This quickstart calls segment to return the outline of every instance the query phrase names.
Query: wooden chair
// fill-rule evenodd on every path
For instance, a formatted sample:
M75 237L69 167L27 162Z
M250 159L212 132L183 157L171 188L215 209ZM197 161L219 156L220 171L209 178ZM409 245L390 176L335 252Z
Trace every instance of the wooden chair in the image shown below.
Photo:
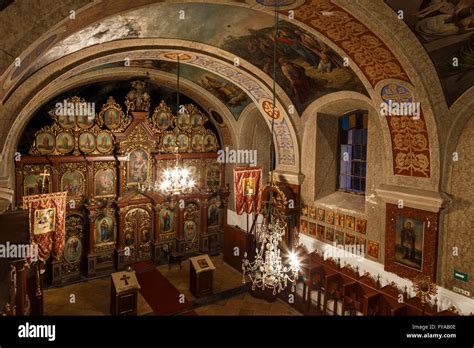
M349 311L349 315L360 315L367 316L369 312L369 305L371 298L376 298L380 295L376 290L370 287L359 282L349 283L343 284L343 294L344 298L342 310L343 315L345 315L347 309Z

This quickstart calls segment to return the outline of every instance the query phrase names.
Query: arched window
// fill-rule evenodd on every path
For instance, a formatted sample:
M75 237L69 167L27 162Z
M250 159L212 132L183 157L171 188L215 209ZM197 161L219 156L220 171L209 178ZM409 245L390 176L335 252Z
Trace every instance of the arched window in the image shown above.
M364 111L356 111L345 115L339 119L339 137L338 156L339 160L338 177L338 189L342 191L357 193L365 193L366 187L366 172L368 125L368 114Z

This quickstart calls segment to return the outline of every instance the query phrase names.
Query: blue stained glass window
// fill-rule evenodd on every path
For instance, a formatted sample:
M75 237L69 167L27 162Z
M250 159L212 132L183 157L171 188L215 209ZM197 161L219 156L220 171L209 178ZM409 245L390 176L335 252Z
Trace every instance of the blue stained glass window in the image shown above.
M342 116L339 121L339 147L338 145L339 164L338 177L339 175L338 186L339 190L355 193L365 193L366 187L366 165L367 157L368 117L367 112L359 111Z

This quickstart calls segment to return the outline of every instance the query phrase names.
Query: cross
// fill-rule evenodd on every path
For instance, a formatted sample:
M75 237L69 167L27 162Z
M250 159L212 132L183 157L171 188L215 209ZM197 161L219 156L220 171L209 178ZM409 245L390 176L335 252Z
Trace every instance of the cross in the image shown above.
M128 282L128 281L130 278L130 277L124 274L120 279L121 280L125 282L125 285L129 285Z
M44 192L45 184L46 177L48 177L51 175L46 171L48 170L44 169L44 172L38 175L42 176L42 187L41 191L42 193Z

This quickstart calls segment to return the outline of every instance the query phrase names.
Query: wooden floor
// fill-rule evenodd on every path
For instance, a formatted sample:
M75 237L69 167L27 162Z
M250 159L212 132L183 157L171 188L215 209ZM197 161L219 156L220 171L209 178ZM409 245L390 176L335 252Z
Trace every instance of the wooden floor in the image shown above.
M62 287L45 290L44 299L44 315L110 315L110 276L102 278L86 281ZM207 303L201 299L198 301L206 303L193 309L199 315L240 315L244 316L267 315L281 316L286 315L301 315L280 299L271 303L253 297L247 291L222 299L214 295L215 302ZM213 281L214 294L224 293L242 286L242 274L223 262L222 255L210 257L216 268ZM190 301L196 300L189 290L189 261L185 260L180 270L179 265L173 265L170 270L167 264L156 268ZM143 297L139 294L138 307L138 315L144 315L153 314L152 310ZM75 295L75 303L70 303L71 294Z

